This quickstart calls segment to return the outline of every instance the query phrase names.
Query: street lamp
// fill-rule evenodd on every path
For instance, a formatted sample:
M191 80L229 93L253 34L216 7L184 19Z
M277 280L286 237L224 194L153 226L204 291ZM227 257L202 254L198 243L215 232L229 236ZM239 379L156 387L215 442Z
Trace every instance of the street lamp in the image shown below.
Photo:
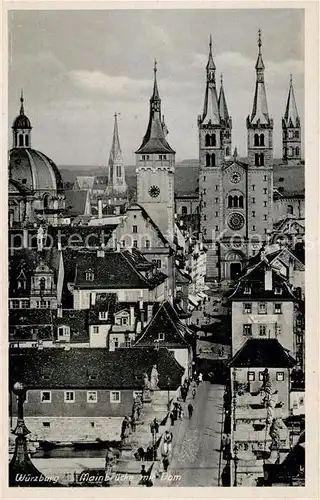
M170 386L171 380L169 376L167 377L167 381L168 397L168 412L170 409Z

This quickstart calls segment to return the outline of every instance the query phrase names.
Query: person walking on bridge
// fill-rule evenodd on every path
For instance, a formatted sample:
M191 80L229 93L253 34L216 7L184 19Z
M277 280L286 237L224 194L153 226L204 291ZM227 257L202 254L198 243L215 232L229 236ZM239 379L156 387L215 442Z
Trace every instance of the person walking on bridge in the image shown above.
M189 419L193 418L192 417L193 411L194 409L191 403L188 404L188 409Z

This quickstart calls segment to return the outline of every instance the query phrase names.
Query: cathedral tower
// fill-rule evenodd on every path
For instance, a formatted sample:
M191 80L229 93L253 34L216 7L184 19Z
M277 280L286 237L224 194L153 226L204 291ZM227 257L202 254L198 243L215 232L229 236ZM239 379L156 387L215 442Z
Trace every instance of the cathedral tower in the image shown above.
M289 92L286 107L285 114L282 120L282 132L283 154L283 162L287 164L297 164L301 162L301 135L300 118L298 113L295 99L292 79L292 75L290 75L290 81Z
M136 152L137 194L137 201L146 211L151 218L158 226L167 239L172 242L174 235L174 181L175 159L175 151L171 148L166 139L167 131L161 111L161 100L159 94L157 82L157 64L155 60L154 69L154 82L153 93L150 99L149 121L146 133L140 147Z
M255 66L256 72L256 84L252 111L251 116L247 116L247 134L248 160L249 164L257 167L271 165L273 158L273 120L269 117L264 76L265 67L263 62L261 49L262 45L261 36L261 32L259 29L258 40L258 58Z
M123 195L127 191L127 187L125 177L125 171L124 169L122 153L120 145L118 127L117 119L117 115L115 112L114 119L114 127L112 145L109 158L108 169L108 189L107 187L108 194L119 194Z
M15 119L12 126L13 134L13 148L31 148L31 133L32 127L29 118L25 115L24 110L24 102L23 91L21 91L20 103L20 113Z
M224 138L225 157L230 159L232 148L232 139L231 135L232 131L232 120L230 116L229 116L227 104L224 89L223 82L223 78L221 74L220 86L220 90L218 102L221 121L224 127L224 135L223 140Z

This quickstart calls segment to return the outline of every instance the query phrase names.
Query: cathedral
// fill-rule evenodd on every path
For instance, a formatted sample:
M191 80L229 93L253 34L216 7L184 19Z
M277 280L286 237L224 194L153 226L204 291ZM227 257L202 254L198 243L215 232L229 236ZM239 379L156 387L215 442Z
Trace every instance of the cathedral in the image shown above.
M240 274L246 261L256 253L262 246L270 241L274 220L273 200L274 196L273 122L269 114L265 84L265 66L263 61L261 33L259 30L257 60L255 65L256 75L255 92L253 98L252 110L246 119L247 137L247 162L242 162L238 157L236 148L231 156L232 132L232 120L229 114L222 79L218 98L216 79L216 68L212 53L212 42L210 37L208 62L206 68L206 86L203 113L198 117L199 143L199 184L200 228L204 243L208 249L206 277L207 281L235 280ZM301 162L301 135L300 122L294 96L293 84L291 79L285 115L282 121L283 139L283 165L300 167Z

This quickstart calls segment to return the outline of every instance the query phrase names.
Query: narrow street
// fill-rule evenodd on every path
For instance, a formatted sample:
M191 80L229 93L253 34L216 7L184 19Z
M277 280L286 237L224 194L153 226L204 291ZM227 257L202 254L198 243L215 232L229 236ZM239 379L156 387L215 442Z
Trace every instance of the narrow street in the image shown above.
M194 400L189 394L186 404L186 410L190 400L194 408L194 412L192 417L189 421L187 410L183 422L174 424L180 427L173 430L173 454L171 463L168 471L171 476L181 476L181 479L168 481L168 486L174 487L207 486L219 486L219 473L221 476L220 463L220 452L223 410L223 403L224 385L213 385L209 382L204 382L198 387L196 396Z

